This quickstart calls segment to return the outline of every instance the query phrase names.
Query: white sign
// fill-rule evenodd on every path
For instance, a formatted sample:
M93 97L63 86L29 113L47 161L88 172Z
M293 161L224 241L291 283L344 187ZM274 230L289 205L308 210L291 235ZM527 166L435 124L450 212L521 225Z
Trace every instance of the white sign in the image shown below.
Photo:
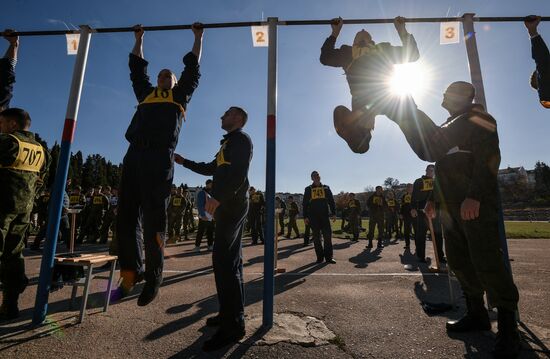
M67 46L67 54L70 55L76 55L78 51L79 40L80 38L80 34L66 34Z
M442 22L440 25L440 45L451 44L455 44L460 42L460 22Z
M268 26L266 25L264 26L252 26L251 29L253 42L253 46L256 47L268 47Z

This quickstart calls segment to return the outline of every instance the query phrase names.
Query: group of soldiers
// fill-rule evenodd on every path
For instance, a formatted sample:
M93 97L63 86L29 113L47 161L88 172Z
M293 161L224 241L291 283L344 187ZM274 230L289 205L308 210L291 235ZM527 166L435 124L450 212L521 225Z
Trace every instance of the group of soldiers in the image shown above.
M111 233L113 243L116 243L116 220L118 200L118 190L107 186L96 186L83 193L81 186L74 186L71 190L67 190L63 207L62 218L60 226L60 239L68 246L70 223L68 216L69 210L76 216L74 232L76 239L75 244L90 243L106 244ZM179 187L173 187L168 208L168 236L170 242L179 242L182 235L186 241L189 234L196 230L193 214L194 202L193 197L189 195L187 186L183 185ZM45 239L50 198L50 191L46 189L36 198L31 216L31 223L37 233L30 248L34 250L40 250L40 243Z
M69 221L69 211L76 216L74 232L76 239L75 244L90 243L107 243L110 231L113 231L113 240L115 240L115 234L114 227L116 220L118 197L117 189L113 189L109 186L96 186L83 193L81 186L75 186L71 189L65 191L63 204L62 215L60 226L60 235L61 239L68 247L70 226ZM45 239L49 209L50 197L50 191L46 188L36 199L31 217L33 220L33 224L37 232L33 244L29 247L34 250L40 250L40 242Z
M188 234L194 232L196 228L193 212L194 204L194 198L189 195L187 184L179 187L173 186L171 192L169 204L167 209L168 227L168 242L173 243L181 241L181 237L183 236L184 240L188 240Z
M263 243L265 235L264 231L264 227L266 220L266 202L263 194L258 190L250 186L249 193L249 208L245 230L251 234L253 244ZM299 207L293 196L288 196L286 201L282 198L276 195L275 199L276 217L279 229L277 236L284 236L290 239L293 231L295 235L294 239L302 237L297 225L297 218L300 212ZM285 224L285 217L288 217L288 222Z

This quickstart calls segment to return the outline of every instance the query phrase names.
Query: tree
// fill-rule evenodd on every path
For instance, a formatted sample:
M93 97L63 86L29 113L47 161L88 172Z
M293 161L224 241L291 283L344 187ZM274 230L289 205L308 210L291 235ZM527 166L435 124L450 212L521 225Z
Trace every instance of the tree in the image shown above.
M546 202L550 202L550 167L543 162L538 161L535 166L535 182L536 180L535 189L536 196L535 201L541 204Z
M391 177L389 177L384 180L384 187L387 189L392 188L399 185L399 180L395 179Z
M55 180L55 176L57 171L58 163L60 152L60 145L56 142L55 142L50 151L51 159L51 163L48 172L48 177L45 182L47 185L46 189L47 188L51 189Z

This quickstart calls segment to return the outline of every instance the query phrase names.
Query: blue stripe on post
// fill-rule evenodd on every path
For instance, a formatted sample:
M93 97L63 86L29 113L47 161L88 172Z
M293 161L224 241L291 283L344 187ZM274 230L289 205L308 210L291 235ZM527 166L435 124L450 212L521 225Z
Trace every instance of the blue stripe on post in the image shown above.
M46 319L49 293L53 271L55 253L63 203L63 200L69 165L70 151L71 142L62 141L60 151L58 165L52 195L50 199L49 210L48 223L41 265L39 281L35 303L35 308L33 316L33 324L40 324Z

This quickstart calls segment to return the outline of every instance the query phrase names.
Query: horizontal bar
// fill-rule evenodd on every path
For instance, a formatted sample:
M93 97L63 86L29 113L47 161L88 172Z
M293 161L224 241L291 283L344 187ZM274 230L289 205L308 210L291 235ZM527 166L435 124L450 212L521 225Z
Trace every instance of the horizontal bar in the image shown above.
M406 23L429 23L452 22L459 22L463 21L463 17L444 17L440 18L405 18ZM286 25L290 26L299 25L326 25L331 24L332 20L291 20L289 21L280 21L278 25ZM474 22L524 22L525 17L474 17ZM376 24L393 23L395 18L390 18L386 19L343 19L344 24ZM540 21L550 21L550 17L542 17Z
M267 25L266 21L254 21L252 22L234 22L203 24L204 29L213 28L228 28L245 27ZM28 31L14 32L13 35L22 36L43 36L72 34L79 33L81 30L53 30L51 31ZM332 20L289 20L287 21L279 21L277 25L288 26L321 25L330 25ZM439 18L405 18L406 23L433 23L462 21L463 17L443 17ZM523 22L526 17L474 17L474 22ZM394 23L394 18L386 19L343 19L344 24L375 24ZM145 31L157 31L186 30L191 29L191 24L186 25L143 26ZM111 28L96 28L91 31L97 33L106 33L129 32L133 32L133 27L115 27ZM550 16L541 17L541 21L550 21ZM0 32L0 36L6 35L4 32Z

